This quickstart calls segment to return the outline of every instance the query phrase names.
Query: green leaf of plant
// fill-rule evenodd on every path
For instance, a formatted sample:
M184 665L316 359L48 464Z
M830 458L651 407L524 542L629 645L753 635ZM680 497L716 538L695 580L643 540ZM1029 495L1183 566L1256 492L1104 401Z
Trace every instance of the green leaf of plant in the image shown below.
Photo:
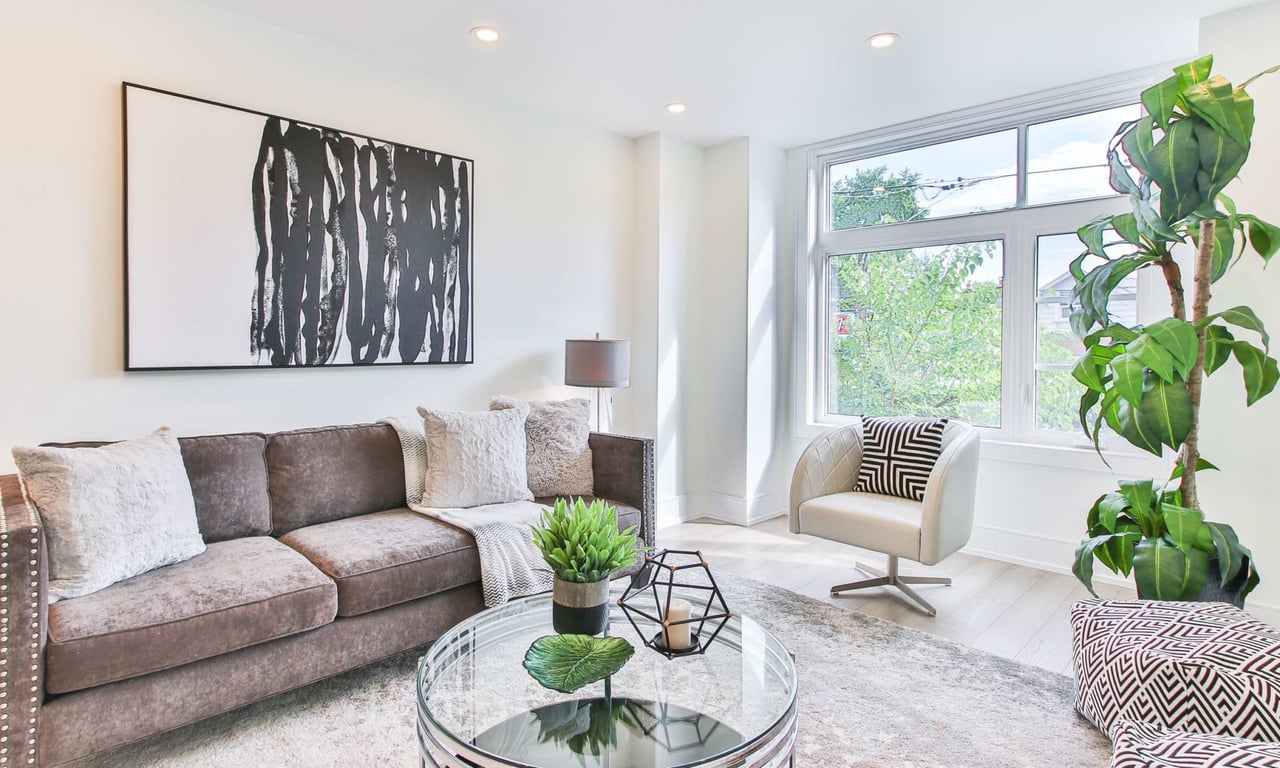
M1137 359L1160 378L1166 381L1173 380L1175 371L1175 365L1172 353L1166 349L1149 335L1145 333L1126 345L1126 352Z
M1112 227L1122 239L1131 244L1136 245L1141 245L1141 238L1136 219L1132 213L1127 213L1118 215L1112 217L1111 222Z
M1130 354L1126 353L1118 356L1109 363L1115 378L1112 385L1120 396L1135 406L1139 406L1142 402L1144 382L1147 369L1137 358Z
M1195 327L1192 323L1169 316L1144 328L1144 334L1152 338L1172 356L1175 369L1181 377L1185 379L1198 358L1199 342Z
M1275 360L1248 342L1238 341L1232 343L1232 351L1237 361L1241 365L1247 396L1247 405L1252 405L1273 390L1280 379L1280 368Z
M1120 493L1127 501L1131 513L1136 519L1149 514L1153 508L1154 490L1154 482L1150 479L1132 479L1119 481Z
M1280 250L1280 228L1263 220L1251 214L1240 214L1239 219L1247 224L1248 239L1251 246L1266 262Z
M1151 118L1137 120L1122 138L1121 145L1132 165L1141 171L1147 167L1150 154L1154 145L1154 130L1157 126L1155 121Z
M1111 223L1111 216L1104 215L1095 218L1077 230L1077 236L1086 247L1088 253L1105 258L1107 258L1104 246L1104 235Z
M1189 554L1194 547L1202 525L1204 521L1203 513L1197 510L1169 504L1163 504L1161 509L1166 533L1176 546L1185 553Z
M1218 566L1221 577L1221 586L1225 587L1228 582L1237 576L1244 562L1244 553L1236 533L1230 525L1219 523L1212 523L1206 522L1205 525L1211 536L1218 561Z
M1252 309L1246 306L1237 306L1222 312L1210 315L1199 322L1198 327L1207 327L1211 323L1219 319L1232 325L1257 332L1263 340L1264 350L1269 351L1269 335L1260 319Z
M563 693L572 693L584 686L603 679L619 671L634 654L634 647L625 639L618 637L601 638L585 635L566 634L540 637L533 642L525 656L523 664L533 678L545 687Z
M1179 119L1170 124L1167 131L1150 153L1147 165L1138 167L1160 188L1160 216L1166 223L1175 223L1185 218L1201 206L1204 200L1196 183L1196 177L1200 167L1199 151L1193 121L1188 119Z
M1174 75L1159 83L1144 90L1141 94L1141 101L1148 114L1150 115L1162 125L1167 124L1177 105L1182 86L1178 75Z
M1244 148L1249 146L1254 120L1252 99L1242 92L1243 98L1237 98L1231 83L1222 75L1215 75L1183 91L1182 96L1189 112L1205 121L1215 130L1228 136Z
M1165 382L1153 376L1148 378L1140 411L1140 418L1144 432L1149 432L1161 443L1176 450L1188 436L1192 424L1193 410L1186 383L1180 379Z
M1124 495L1113 492L1104 495L1098 501L1096 506L1098 511L1098 523L1109 533L1115 533L1119 516L1125 512L1129 504Z
M1189 86L1203 82L1209 78L1213 62L1213 55L1210 54L1189 62L1174 67L1174 71L1180 82L1181 86L1184 90Z
M1193 118L1188 121L1193 125L1199 156L1199 167L1196 178L1199 195L1202 201L1211 204L1205 215L1214 216L1217 210L1212 205L1219 193L1235 178L1248 156L1248 151L1244 145L1231 136L1223 133L1203 120Z
M1157 456L1162 456L1162 449L1161 442L1150 429L1141 420L1139 407L1132 405L1126 401L1120 400L1116 405L1114 415L1115 423L1108 417L1108 425L1133 445Z
M1186 600L1200 593L1207 582L1209 556L1204 552L1194 548L1189 555L1164 538L1143 539L1135 545L1134 558L1134 574L1141 596L1148 599L1171 600Z
M1072 376L1080 383L1089 389L1098 392L1102 392L1106 389L1101 379L1102 371L1100 366L1096 364L1091 354L1087 352L1077 360L1072 370Z

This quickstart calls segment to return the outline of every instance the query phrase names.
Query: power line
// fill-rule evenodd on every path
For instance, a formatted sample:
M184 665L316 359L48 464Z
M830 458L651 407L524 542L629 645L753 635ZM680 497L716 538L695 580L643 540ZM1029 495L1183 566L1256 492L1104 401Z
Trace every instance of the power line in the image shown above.
M958 176L955 180L933 179L910 184L885 185L848 191L831 190L830 194L835 197L852 198L878 197L889 193L909 190L914 191L935 190L940 193L962 189L993 180L1017 177L1017 172L967 178ZM1039 174L1102 168L1108 168L1108 164L1089 164L1068 167L1027 171L1027 176Z

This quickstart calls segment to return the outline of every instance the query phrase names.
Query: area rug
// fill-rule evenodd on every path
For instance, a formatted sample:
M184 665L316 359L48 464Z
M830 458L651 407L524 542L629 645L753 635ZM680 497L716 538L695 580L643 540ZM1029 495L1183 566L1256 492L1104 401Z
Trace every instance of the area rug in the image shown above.
M801 689L796 765L847 768L986 768L1038 766L1100 768L1109 762L1109 742L1074 714L1071 678L978 651L939 637L816 601L777 587L724 573L719 580L732 609L751 616L779 636L795 654ZM308 768L419 767L416 744L414 674L418 653L407 654L75 764L79 768L232 768L304 766Z

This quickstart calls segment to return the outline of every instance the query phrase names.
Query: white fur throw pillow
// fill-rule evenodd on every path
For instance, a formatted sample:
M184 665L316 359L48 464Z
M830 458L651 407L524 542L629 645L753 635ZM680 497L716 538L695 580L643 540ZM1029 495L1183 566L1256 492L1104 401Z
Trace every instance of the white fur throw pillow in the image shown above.
M462 508L533 499L527 483L525 422L530 408L524 407L503 411L465 412L417 409L423 420L427 446L426 468L422 506L435 508Z
M529 488L535 497L570 496L590 496L593 492L593 477L592 454L589 444L590 426L590 402L582 397L560 401L533 401L526 403L503 395L492 398L490 408L495 411L515 408L525 404L530 410L526 423L527 447L527 467Z
M45 528L49 554L49 602L90 594L117 582L160 567L184 561L206 550L199 530L191 487L178 442L165 427L149 436L94 448L14 447L13 456L27 495L38 511Z

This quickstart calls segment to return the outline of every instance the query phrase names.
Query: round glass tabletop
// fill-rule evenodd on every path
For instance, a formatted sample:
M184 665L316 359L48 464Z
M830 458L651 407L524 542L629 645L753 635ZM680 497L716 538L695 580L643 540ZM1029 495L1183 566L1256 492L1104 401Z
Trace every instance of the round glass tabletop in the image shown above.
M458 768L480 766L615 768L674 768L678 766L786 766L795 740L797 679L791 654L775 637L748 617L733 615L704 653L670 659L646 646L616 604L612 607L608 634L625 638L637 649L626 665L611 677L566 695L543 687L523 668L524 655L536 638L552 634L550 595L522 599L479 613L449 630L431 646L420 662L418 674L418 732L423 766Z

